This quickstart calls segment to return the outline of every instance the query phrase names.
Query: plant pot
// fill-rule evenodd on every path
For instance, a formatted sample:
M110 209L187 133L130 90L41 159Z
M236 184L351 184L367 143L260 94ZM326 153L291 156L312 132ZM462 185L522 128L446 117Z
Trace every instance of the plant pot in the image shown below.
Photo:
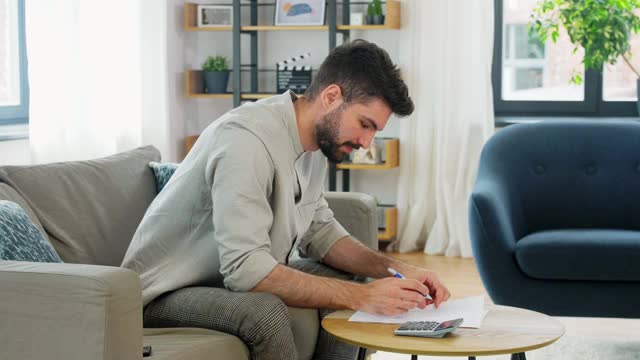
M217 71L203 72L204 93L211 94L222 93L226 93L228 84L229 74L229 70L225 71Z
M639 117L640 115L640 79L637 79L636 83L637 87L636 91L637 93L637 98L636 105L638 112Z
M371 15L367 15L366 18L366 24L370 25L373 24L373 16Z
M383 15L374 15L373 18L373 24L376 25L384 25L385 20L385 16Z

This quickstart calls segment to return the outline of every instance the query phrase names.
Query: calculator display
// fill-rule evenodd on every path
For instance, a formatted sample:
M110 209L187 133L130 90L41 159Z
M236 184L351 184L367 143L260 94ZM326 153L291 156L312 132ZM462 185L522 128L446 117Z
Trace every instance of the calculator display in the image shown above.
M448 320L450 321L445 321L441 323L440 324L434 331L436 331L448 328L456 325L456 320Z

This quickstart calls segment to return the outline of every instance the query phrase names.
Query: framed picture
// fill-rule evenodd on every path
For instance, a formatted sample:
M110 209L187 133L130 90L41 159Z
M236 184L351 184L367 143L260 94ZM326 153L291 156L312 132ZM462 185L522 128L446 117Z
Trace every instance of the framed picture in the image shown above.
M276 26L313 25L324 25L325 11L326 4L324 0L277 0L276 3L275 18L274 22Z
M197 23L199 27L217 27L232 26L233 22L233 8L230 6L208 5L198 5L197 12Z

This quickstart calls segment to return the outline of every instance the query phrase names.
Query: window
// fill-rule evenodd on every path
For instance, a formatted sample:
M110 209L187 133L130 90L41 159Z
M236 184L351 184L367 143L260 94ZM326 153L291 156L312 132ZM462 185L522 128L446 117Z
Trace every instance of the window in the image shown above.
M550 40L543 44L535 34L529 34L528 27L532 11L538 0L495 0L495 32L492 76L494 93L494 108L497 116L637 116L636 101L636 81L637 77L622 59L613 66L607 65L602 73L592 70L585 72L581 62L583 50L573 53L573 45L563 28L556 43ZM637 55L633 58L640 67L640 35L632 42L632 52ZM581 85L570 84L569 80L576 73L584 79Z
M24 22L24 0L0 0L0 124L15 124L28 122L28 113L29 93L27 77Z

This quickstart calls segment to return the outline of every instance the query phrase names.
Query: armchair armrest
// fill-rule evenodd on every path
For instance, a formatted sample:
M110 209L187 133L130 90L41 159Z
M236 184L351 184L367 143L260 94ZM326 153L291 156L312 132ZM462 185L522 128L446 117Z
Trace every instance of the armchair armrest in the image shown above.
M354 192L326 192L324 196L336 219L352 236L360 241L371 249L378 250L378 235L377 212L377 207L375 199L371 196L366 194Z
M2 300L0 330L0 359L89 359L112 360L141 358L143 336L142 331L142 301L140 280L137 274L131 270L114 267L76 264L59 264L0 261L0 296Z
M508 192L505 186L489 178L478 179L475 185L469 201L469 222L471 243L476 264L485 288L496 304L503 304L502 299L512 291L512 287L505 284L513 284L523 280L523 276L516 261L515 254L516 241L524 235L525 225L523 219L522 207L517 194Z

